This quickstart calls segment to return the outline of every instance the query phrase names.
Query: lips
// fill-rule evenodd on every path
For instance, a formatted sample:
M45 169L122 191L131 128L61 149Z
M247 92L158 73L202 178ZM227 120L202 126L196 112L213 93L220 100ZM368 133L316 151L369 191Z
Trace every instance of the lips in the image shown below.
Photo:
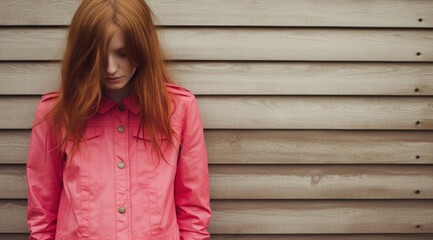
M105 77L106 80L110 82L115 82L121 80L122 77L120 76L118 77Z

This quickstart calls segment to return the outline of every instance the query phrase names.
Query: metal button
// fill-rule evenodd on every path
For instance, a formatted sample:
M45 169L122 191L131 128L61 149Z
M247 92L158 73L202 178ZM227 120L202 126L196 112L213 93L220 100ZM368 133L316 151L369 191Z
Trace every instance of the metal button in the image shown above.
M125 163L123 162L119 162L117 165L119 169L123 169L125 167Z
M126 212L126 208L122 206L120 208L119 206L118 212L122 214L124 214Z
M123 105L119 105L118 108L120 112L121 110L121 112L125 111L125 106Z
M120 125L117 129L119 133L123 133L124 131L124 126L122 125Z

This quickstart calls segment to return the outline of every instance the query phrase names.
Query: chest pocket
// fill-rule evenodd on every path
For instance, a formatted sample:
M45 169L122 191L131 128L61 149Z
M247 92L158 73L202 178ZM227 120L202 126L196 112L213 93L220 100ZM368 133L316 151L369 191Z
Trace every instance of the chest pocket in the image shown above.
M101 136L103 132L103 129L98 127L88 127L83 134L82 138L79 142L78 146L76 150L76 154L74 155L80 154L89 149L89 145L91 145L91 147L99 147L99 144L98 144L93 141L89 141L96 138L97 138ZM72 157L72 147L74 143L74 139L68 139L65 151L66 155L66 157Z
M66 162L64 170L64 174L66 182L69 183L74 182L76 177L76 186L77 190L80 188L79 183L87 183L89 174L91 175L89 171L100 168L101 164L101 151L103 143L101 140L102 138L103 129L94 127L88 127L83 134L83 136L78 145L74 154L72 151L73 141L72 139L68 140L64 154ZM84 179L87 181L82 181Z
M155 167L159 165L160 163L164 162L172 167L176 166L179 146L178 141L174 137L174 145L169 141L167 137L159 134L157 136L157 142L159 145L164 156L165 160L158 155L158 149L154 146L150 135L147 131L143 132L143 131L136 128L131 132L135 140L137 152L137 156L141 156L145 158L147 163L151 166Z

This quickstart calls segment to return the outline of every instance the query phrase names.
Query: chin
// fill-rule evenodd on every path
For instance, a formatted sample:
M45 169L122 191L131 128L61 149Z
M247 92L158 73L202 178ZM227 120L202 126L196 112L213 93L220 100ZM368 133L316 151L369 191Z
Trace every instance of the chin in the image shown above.
M108 84L104 84L104 86L106 89L113 90L119 90L125 88L127 84L119 83L115 84L112 83Z

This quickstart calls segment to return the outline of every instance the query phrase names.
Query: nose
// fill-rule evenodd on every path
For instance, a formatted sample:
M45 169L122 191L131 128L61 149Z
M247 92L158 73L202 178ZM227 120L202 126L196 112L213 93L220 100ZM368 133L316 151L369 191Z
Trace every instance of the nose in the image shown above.
M108 74L112 74L116 73L116 72L118 69L118 67L116 63L113 58L109 56L108 59L107 65L107 69L106 70Z

